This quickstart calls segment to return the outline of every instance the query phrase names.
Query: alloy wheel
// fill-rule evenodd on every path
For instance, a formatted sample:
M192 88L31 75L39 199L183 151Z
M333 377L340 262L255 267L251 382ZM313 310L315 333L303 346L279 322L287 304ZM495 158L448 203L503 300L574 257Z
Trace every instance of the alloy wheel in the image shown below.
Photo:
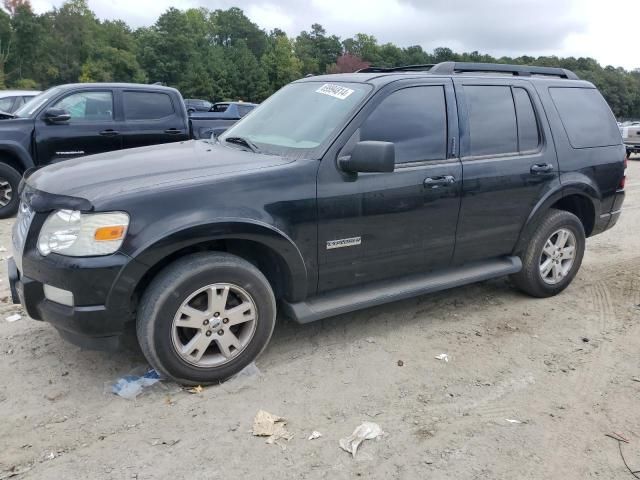
M577 243L574 233L567 229L562 228L552 233L553 234L546 241L540 257L539 267L541 276L544 282L550 285L555 285L561 282L564 278L568 276L573 266L575 260Z
M174 316L172 327L172 342L176 352L185 362L198 367L218 367L231 361L246 348L251 341L256 330L257 318L257 310L254 300L248 292L239 286L228 283L216 283L199 289L187 297Z

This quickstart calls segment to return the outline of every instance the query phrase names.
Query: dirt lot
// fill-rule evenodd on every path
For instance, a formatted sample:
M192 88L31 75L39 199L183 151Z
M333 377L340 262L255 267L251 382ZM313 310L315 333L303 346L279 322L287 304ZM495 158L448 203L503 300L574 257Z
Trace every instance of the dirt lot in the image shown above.
M631 441L621 447L632 469L640 469L640 381L640 329L640 162L630 162L626 210L616 229L589 240L584 265L572 287L556 298L536 301L517 292L501 279L301 326L281 320L269 348L256 364L262 374L231 381L192 395L171 384L157 387L133 402L103 392L105 385L145 362L141 356L82 351L62 341L52 327L26 318L10 324L4 319L19 309L2 298L0 317L0 480L15 475L22 479L233 478L319 478L540 479L633 479L622 463L617 443L604 435L615 430ZM282 449L250 434L253 417L260 408L285 417L294 438ZM354 460L337 443L363 421L377 421L386 433L382 439L365 442ZM8 247L11 221L1 221L0 245ZM0 298L8 295L5 260L1 260ZM306 440L313 429L324 434L320 439ZM434 358L443 352L449 354L449 363Z

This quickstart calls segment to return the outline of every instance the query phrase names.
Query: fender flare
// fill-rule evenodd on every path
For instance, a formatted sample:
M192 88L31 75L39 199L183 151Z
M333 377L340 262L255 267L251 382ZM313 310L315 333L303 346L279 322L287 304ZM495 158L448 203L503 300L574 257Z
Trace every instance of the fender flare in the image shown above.
M143 276L166 258L182 250L201 244L221 240L248 240L258 243L267 248L279 257L280 263L285 269L285 298L295 301L303 299L307 296L308 280L307 268L302 254L292 239L286 234L272 225L254 220L242 219L222 219L211 223L188 226L172 232L161 238L153 239L142 246L130 255L135 261L138 267L133 266L131 272L127 267L120 275L128 278L126 284L134 280L136 287Z
M31 156L24 148L24 147L17 142L13 141L4 141L0 143L0 161L2 161L1 157L2 153L8 153L17 158L24 171L30 168L34 167L34 162Z
M595 215L594 223L598 216L600 211L600 194L593 186L583 183L575 183L573 184L563 185L559 188L548 192L535 206L532 210L522 228L515 246L512 253L515 255L519 254L525 247L525 242L535 229L539 221L546 212L556 203L563 198L573 195L578 195L590 201L594 208Z

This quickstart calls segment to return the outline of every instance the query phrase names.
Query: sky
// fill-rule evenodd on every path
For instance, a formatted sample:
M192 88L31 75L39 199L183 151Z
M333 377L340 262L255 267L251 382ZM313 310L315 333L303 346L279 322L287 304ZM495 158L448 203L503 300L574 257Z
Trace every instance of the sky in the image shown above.
M89 5L100 19L123 19L132 27L149 26L170 6L182 9L200 6L213 9L235 6L242 8L251 20L268 31L276 27L295 37L301 30L309 30L312 23L319 23L331 34L335 34L344 39L359 33L373 34L380 43L392 42L399 46L420 45L428 51L440 46L448 47L456 51L478 51L496 56L547 55L593 57L604 65L622 66L627 69L640 68L640 0L280 0L88 0ZM31 0L34 8L39 14L61 4L64 0Z

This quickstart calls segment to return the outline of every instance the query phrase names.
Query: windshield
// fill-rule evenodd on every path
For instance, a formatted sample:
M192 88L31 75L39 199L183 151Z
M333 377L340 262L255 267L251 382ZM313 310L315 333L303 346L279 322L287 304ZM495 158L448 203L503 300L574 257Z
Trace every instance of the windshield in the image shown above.
M284 87L219 137L220 141L224 143L226 138L240 137L248 140L257 146L261 152L286 156L314 156L314 150L322 145L338 127L342 126L348 115L363 99L371 91L371 86L366 84L339 82L331 83L311 82L292 83Z
M27 102L14 113L17 117L30 118L33 116L40 107L61 90L59 87L54 87L34 97Z

